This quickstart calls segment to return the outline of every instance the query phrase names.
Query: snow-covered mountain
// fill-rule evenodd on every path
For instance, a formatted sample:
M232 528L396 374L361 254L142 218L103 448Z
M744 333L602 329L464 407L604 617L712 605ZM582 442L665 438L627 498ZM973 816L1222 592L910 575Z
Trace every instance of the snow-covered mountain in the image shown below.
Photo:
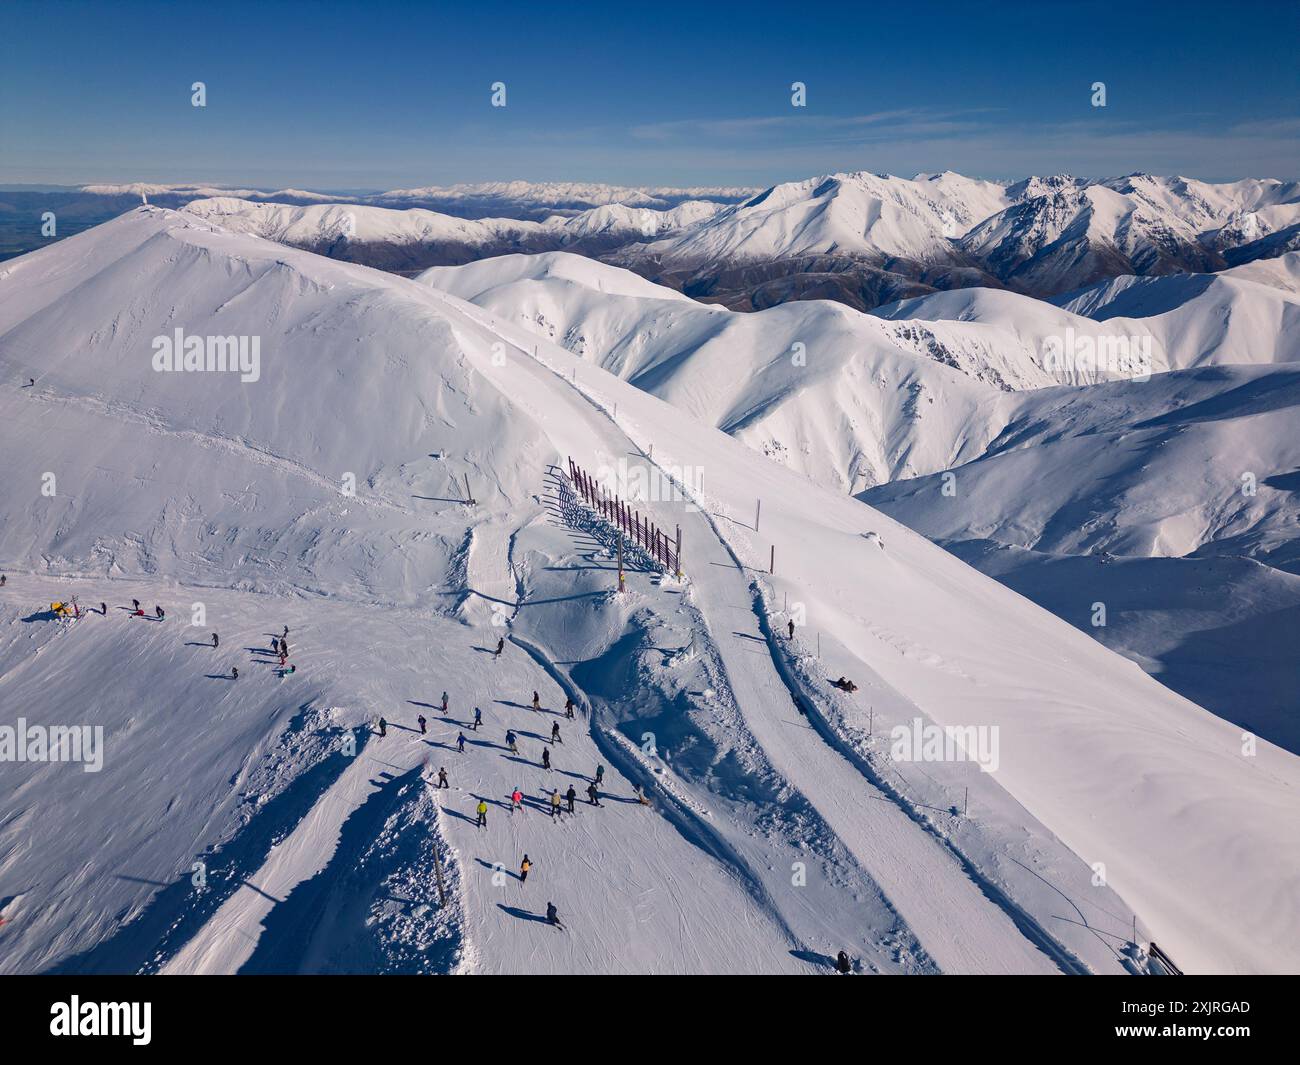
M1264 741L1246 756L1237 728L1170 692L1110 650L860 502L811 482L557 345L433 287L224 229L192 214L145 208L0 267L0 431L5 522L0 527L0 706L39 727L88 721L104 726L103 771L34 762L0 764L0 869L5 971L815 971L843 947L868 971L1124 972L1133 920L1190 971L1294 971L1300 964L1300 848L1293 846L1300 758ZM623 462L673 478L680 490L639 502L661 525L682 527L685 581L632 568L625 594L615 592L610 528L563 494L569 456L598 472ZM178 329L181 338L258 338L257 373L155 368ZM997 760L909 760L888 730L957 725L997 739ZM550 824L546 789L584 781L604 763L603 803ZM287 625L297 673L277 679L263 649ZM95 613L60 622L45 605L74 595ZM129 599L167 604L166 619L131 616ZM536 864L525 888L511 875L525 850ZM539 919L547 900L557 902L565 932ZM826 684L842 674L859 682L853 697ZM806 624L791 641L773 635L789 620ZM451 788L431 787L436 766L448 766ZM960 387L995 390L941 366Z
M690 200L728 203L743 199L757 191L752 188L717 186L683 188L663 187L629 187L598 183L576 182L532 182L515 180L391 190L374 196L373 203L388 204L416 201L422 204L461 205L477 212L492 207L513 212L545 210L587 210L595 207L618 205L664 210Z
M1063 307L1004 290L974 289L937 293L877 310L888 325L830 303L804 302L748 314L701 306L611 268L558 254L508 257L428 272L420 277L562 345L821 483L865 498L1001 578L1011 573L1006 554L972 549L986 541L1019 551L1015 587L1082 626L1089 616L1054 593L1037 596L1029 564L1086 559L1250 559L1255 578L1243 583L1234 563L1200 567L1201 589L1224 605L1211 625L1204 611L1184 611L1151 635L1160 606L1141 607L1127 591L1124 623L1104 633L1110 643L1231 720L1267 724L1264 733L1300 752L1300 733L1285 723L1299 709L1280 673L1290 668L1284 655L1256 674L1256 712L1243 711L1220 683L1235 656L1259 645L1254 632L1291 590L1300 554L1300 515L1287 479L1300 464L1291 442L1300 438L1290 365L1300 363L1300 302L1294 294L1228 274L1115 279L1073 296ZM1048 373L1052 338L1098 353L1129 339L1152 353L1151 379L1097 389L1055 389L1056 384L1090 385L1125 376L1077 364L1072 372ZM1190 673L1172 667L1209 628L1221 630L1214 651L1219 668ZM1259 498L1240 495L1247 471L1261 484ZM1288 371L1242 378L1241 366ZM1224 372L1168 373L1219 366ZM1242 591L1276 586L1266 597ZM1276 259L1282 277L1291 264Z
M195 201L185 207L190 213L213 220L234 231L254 234L335 258L407 273L438 264L461 263L517 250L537 252L563 247L589 253L693 226L720 209L718 204L690 200L666 211L617 205L597 207L574 215L553 215L542 221L501 218L469 219L416 208L402 210L353 204L306 206L258 203L239 198L221 197Z
M765 306L784 298L838 298L862 309L936 289L1004 285L1038 296L1056 295L1114 276L1219 270L1229 264L1229 251L1285 231L1300 221L1300 183L1253 179L1219 186L1189 179L1136 175L1093 182L1067 176L1034 177L1006 186L947 173L906 179L863 172L833 175L774 186L683 234L622 252L613 260L701 296L709 296L736 307ZM1265 242L1255 254L1278 254L1289 247ZM838 275L840 284L828 287L825 274Z

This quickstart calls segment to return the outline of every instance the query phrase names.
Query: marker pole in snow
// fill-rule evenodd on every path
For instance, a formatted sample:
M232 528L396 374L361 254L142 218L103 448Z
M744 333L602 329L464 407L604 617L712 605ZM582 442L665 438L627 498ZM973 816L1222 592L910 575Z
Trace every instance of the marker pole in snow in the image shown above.
M771 547L769 571L770 574L774 574L774 561L775 549L774 544Z
M680 524L676 528L676 546L675 550L676 564L676 577L679 581L682 577L681 562L681 533Z
M433 849L436 879L440 900L441 907L446 908L446 895L440 859L436 842L434 843Z
M759 524L761 512L761 499L756 499L756 511L754 528L755 532L759 532Z
M618 591L622 594L625 590L625 583L623 563L623 538L620 536L618 540L617 550L618 568Z
M469 484L467 472L463 475L465 484L466 496L466 502L472 505L476 502L472 495Z

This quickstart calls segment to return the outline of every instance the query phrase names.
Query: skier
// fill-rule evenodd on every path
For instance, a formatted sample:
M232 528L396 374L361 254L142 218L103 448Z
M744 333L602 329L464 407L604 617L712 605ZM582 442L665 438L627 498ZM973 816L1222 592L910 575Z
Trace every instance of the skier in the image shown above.
M289 628L286 624L283 629L282 637L287 637L288 632Z
M164 618L164 612L160 605L156 605L155 609L156 613L156 617L160 620Z
M558 790L553 788L550 796L551 816L553 820L560 814L560 796Z
M287 661L287 657L285 653L281 652L279 659L279 664L281 669L283 669Z
M551 764L549 752L549 748L544 747L542 754L542 764L544 769L548 771L551 769Z
M438 787L441 789L449 789L449 783L445 767L440 767L438 777Z
M387 721L381 716L378 720L379 733L381 737L386 737Z
M850 960L846 952L842 950L838 954L836 962L836 968L839 973L844 974L850 974L852 970Z
M603 783L604 769L603 764L598 764L595 774L594 783L598 786Z
M526 852L520 866L520 877L521 885L525 883L532 864Z
M133 599L132 601L134 613L141 613L139 599Z
M107 607L105 602L101 602L101 615L106 616L107 612Z
M506 742L510 750L514 754L518 755L517 738L513 731L508 731L506 735Z
M211 638L211 646L215 649L219 646L219 641L218 634L214 632Z
M472 727L473 731L477 731L482 721L482 712L480 708L475 707Z
M642 805L649 805L649 800L645 795L641 785L639 783L634 786L634 790L638 803Z
M462 754L464 753L466 740L462 732L459 732L457 740L458 752Z
M535 711L540 711L540 700L539 693L535 690L533 694L532 707Z
M291 664L280 670L280 676L282 680L285 677L294 674L296 671L296 667Z
M552 743L562 743L558 722L553 723L551 738Z
M516 808L522 810L522 801L523 795L519 788L516 786L511 795L512 805L511 812L513 813Z
M448 694L445 690L442 694L441 707L441 712L445 717L448 713L449 701Z
M568 805L568 811L571 815L575 813L575 806L576 792L574 787L571 783L565 795Z
M504 637L499 638L497 646L494 653L494 659L499 657L503 653L504 645Z
M4 587L7 582L7 579L6 575L0 574L0 587Z
M279 649L281 654L287 657L289 649L286 639L281 639L279 643Z
M231 680L238 679L238 672L237 667L232 667L232 673Z
M557 909L553 902L548 902L547 906L546 917L547 923L559 929L563 930L564 926L559 919Z
M574 705L571 698L566 698L565 707L565 713L566 719L574 720Z
M795 628L795 624L793 620L789 620L788 625L789 639L793 641Z
M586 790L589 798L589 804L597 807L601 806L599 799L599 794L596 783L592 781Z
M476 808L478 817L477 823L477 827L486 827L487 805L484 800L480 800Z
M417 719L421 734L423 735L427 733L427 723L426 719L423 715L419 715Z

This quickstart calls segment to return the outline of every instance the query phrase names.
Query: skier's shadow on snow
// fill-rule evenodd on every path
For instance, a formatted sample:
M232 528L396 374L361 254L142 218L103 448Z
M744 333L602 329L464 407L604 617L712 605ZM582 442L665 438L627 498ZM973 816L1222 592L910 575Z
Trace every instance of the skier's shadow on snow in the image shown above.
M836 968L836 959L829 956L812 951L806 950L791 950L789 953L794 957L811 964L822 966L835 970Z
M449 806L443 806L441 810L454 817L463 820L471 824L477 824L477 818L461 812Z
M510 809L512 805L508 801L471 793L474 800L486 802L489 806L496 806L506 810Z
M425 743L431 747L438 748L451 752L460 753L455 744L441 742L434 740L426 740Z
M494 700L495 703L509 707L528 711L561 716L561 712L547 707L541 707L535 711L531 704L522 704L507 700Z
M400 724L389 721L387 723L388 728L395 729L416 733L420 732L417 728Z
M508 914L518 919L546 924L547 922L545 916L533 913L518 907L508 906L498 902L498 907Z
M518 756L506 756L505 760L526 766L533 769L541 768L543 764L539 761L534 761Z
M407 700L408 704L419 707L439 711L441 711L441 706L413 700Z
M218 675L214 674L205 675L205 679L222 680L229 681L233 681L237 678L227 674L222 674Z
M500 871L505 873L512 878L517 880L521 880L520 875L505 868L499 863L492 863L481 858L477 858L476 862L485 868L490 870L494 873L498 871L498 866L500 866Z

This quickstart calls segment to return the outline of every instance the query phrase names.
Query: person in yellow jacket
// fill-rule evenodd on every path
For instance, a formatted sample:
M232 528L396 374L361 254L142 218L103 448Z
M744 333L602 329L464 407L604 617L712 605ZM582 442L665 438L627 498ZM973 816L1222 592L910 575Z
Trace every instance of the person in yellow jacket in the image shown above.
M553 789L550 797L551 809L551 815L552 819L556 818L560 814L561 800L558 789Z
M486 827L487 805L484 800L480 800L477 806L476 810L478 818L476 827Z
M532 864L527 854L525 854L521 863L520 872L520 878L521 884L525 883Z

